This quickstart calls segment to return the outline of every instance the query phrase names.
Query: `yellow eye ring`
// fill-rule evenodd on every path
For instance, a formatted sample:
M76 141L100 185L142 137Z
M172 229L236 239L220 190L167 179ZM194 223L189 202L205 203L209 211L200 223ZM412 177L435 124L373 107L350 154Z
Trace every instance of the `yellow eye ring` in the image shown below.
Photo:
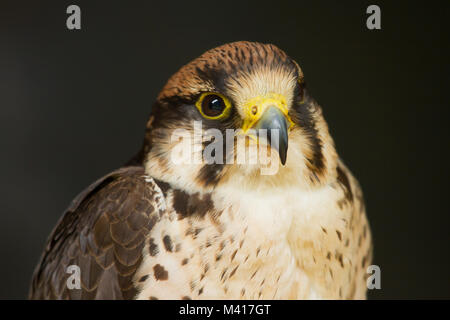
M226 97L219 93L213 92L205 92L207 93L202 93L196 103L196 107L204 118L212 120L217 120L226 118L229 114L231 109L231 103Z

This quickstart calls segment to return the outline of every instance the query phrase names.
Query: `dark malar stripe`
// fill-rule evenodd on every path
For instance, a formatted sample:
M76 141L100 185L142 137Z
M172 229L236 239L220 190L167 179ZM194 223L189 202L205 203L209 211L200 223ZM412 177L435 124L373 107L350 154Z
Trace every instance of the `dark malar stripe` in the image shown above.
M308 94L305 89L303 92L303 98L298 95L297 101L294 102L293 111L293 117L295 122L303 129L306 134L307 138L309 139L312 151L312 158L307 159L310 163L313 168L314 173L319 176L324 174L325 169L325 159L322 150L322 141L320 140L313 116L313 112L314 108L312 106L315 102Z

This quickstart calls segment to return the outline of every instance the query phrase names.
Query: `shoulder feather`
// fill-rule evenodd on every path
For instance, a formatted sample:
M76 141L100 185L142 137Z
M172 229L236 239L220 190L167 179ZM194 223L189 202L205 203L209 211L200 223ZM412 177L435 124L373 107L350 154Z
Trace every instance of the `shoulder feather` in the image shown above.
M125 167L108 174L91 185L74 199L58 223L47 241L47 245L33 276L29 298L34 299L133 299L137 292L133 284L133 277L142 260L142 251L147 235L158 220L163 209L163 194L153 179L146 177L142 167ZM81 289L68 289L66 283L70 274L66 272L69 265L77 265L80 269Z

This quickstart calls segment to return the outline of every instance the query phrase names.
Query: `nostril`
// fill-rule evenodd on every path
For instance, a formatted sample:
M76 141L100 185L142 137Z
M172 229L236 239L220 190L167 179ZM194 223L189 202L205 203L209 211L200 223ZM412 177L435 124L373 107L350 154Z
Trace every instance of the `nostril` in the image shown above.
M257 106L253 106L251 109L252 114L255 115L257 114L258 110Z

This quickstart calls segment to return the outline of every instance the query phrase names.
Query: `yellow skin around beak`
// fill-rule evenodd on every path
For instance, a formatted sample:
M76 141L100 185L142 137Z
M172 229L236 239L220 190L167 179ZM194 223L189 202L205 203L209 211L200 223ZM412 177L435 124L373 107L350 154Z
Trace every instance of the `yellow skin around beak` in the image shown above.
M281 111L284 115L291 129L294 124L288 114L288 110L287 106L286 99L283 95L272 93L270 93L263 96L258 96L254 98L247 100L244 106L245 114L244 122L242 128L242 133L245 134L259 121L261 117L264 113L269 107L275 107Z
M268 130L266 138L272 148L276 149L280 156L281 163L284 165L286 161L287 150L288 146L288 132L293 127L293 123L288 114L288 110L285 97L281 95L273 93L251 99L246 102L244 106L246 115L244 121L241 133L251 139L249 142L251 141L259 145L259 133L258 129L263 129ZM272 130L277 130L277 133L273 133L275 137L272 137Z

